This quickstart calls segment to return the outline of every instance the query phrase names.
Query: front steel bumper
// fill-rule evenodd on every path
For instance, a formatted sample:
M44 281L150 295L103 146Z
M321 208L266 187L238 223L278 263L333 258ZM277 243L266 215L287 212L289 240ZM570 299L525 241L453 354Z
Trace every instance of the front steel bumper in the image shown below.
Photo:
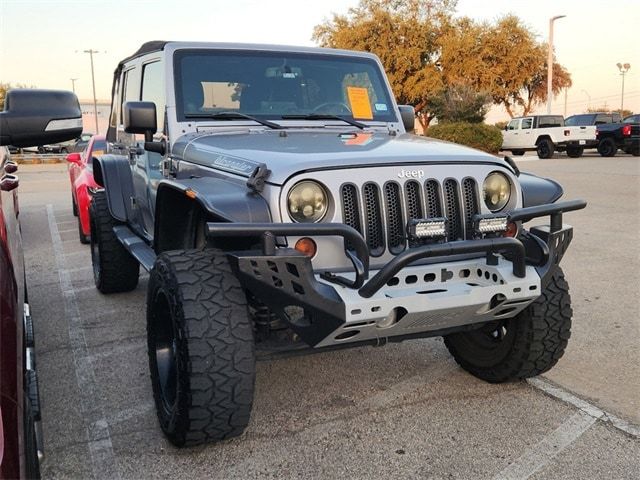
M550 216L550 225L522 231L518 238L489 238L428 245L407 250L375 272L369 269L369 253L364 239L357 231L343 224L263 224L207 223L208 237L253 237L261 240L263 249L228 253L229 260L241 284L270 309L286 320L303 341L315 348L355 342L381 342L413 337L431 336L458 329L469 328L491 321L514 316L539 296L572 240L572 227L562 223L562 213L584 208L587 202L577 200L520 209L509 213L509 220L524 223L534 218ZM339 275L328 272L314 272L311 260L294 249L276 247L276 236L340 236L354 248L345 252L352 262L354 271ZM481 257L452 262L448 257L460 254L476 254ZM437 257L438 263L416 265L420 260Z

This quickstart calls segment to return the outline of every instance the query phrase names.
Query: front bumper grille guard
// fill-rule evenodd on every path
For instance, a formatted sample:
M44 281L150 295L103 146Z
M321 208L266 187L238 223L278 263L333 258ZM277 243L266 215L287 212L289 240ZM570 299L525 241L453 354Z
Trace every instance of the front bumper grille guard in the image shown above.
M487 264L496 263L495 253L506 253L513 264L513 275L520 278L525 277L528 249L519 239L509 238L498 238L461 241L423 246L408 250L397 256L383 267L374 277L365 284L369 274L369 250L363 236L352 227L341 223L309 224L236 223L219 223L209 222L207 226L207 235L213 237L253 237L261 239L264 256L274 256L276 252L276 236L341 236L353 249L346 252L354 267L355 275L354 281L325 271L320 276L327 281L353 289L357 289L362 297L369 298L378 291L405 266L424 258L471 253L487 253ZM552 248L555 257L549 262L549 248L543 248L536 263L557 265L571 238L569 233L566 239L556 238L553 234L562 230L562 213L586 208L586 202L583 199L524 208L508 213L508 220L526 222L538 217L551 216L550 225L546 234L538 230L534 231L544 244L553 236L557 243L564 245L560 248Z

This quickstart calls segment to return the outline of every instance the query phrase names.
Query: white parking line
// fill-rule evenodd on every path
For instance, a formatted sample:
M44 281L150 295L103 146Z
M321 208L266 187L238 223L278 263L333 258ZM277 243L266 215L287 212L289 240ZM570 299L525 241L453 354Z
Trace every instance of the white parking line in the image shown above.
M494 480L522 480L527 479L547 465L555 457L578 438L596 422L597 418L582 411L578 411L557 428L557 429L545 437L536 445L530 449L494 477Z
M74 359L76 379L81 398L80 406L85 422L94 478L120 478L117 468L107 421L100 405L101 398L97 394L98 390L92 363L89 357L84 330L75 294L66 265L62 242L54 214L53 205L47 204L47 211L48 220L59 278L60 287L63 294L65 314L69 322L69 337Z
M588 402L559 387L548 382L539 377L526 380L529 384L551 396L571 405L572 405L595 418L606 422L610 422L614 427L636 438L640 438L640 426L632 424L608 412L604 411Z

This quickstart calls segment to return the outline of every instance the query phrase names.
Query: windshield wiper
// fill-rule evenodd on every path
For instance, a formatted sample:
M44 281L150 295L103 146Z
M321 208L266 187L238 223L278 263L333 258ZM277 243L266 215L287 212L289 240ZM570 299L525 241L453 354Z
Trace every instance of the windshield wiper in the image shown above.
M203 118L215 120L222 120L245 119L250 120L273 129L284 129L284 127L271 121L259 119L255 117L238 112L219 112L217 113L195 113L185 114L185 118Z
M296 115L290 114L292 115L282 115L282 119L294 119L317 120L340 120L346 123L361 129L367 128L367 125L360 122L342 117L338 115L328 114L304 114Z

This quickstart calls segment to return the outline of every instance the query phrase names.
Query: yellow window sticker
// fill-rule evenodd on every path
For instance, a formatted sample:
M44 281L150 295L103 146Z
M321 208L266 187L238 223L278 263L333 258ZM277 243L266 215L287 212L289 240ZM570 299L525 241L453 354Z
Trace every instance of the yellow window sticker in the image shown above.
M353 117L358 119L371 120L373 119L373 115L370 102L367 88L347 86L347 94Z
M92 156L99 156L104 154L104 151L102 150L95 150L92 152Z

